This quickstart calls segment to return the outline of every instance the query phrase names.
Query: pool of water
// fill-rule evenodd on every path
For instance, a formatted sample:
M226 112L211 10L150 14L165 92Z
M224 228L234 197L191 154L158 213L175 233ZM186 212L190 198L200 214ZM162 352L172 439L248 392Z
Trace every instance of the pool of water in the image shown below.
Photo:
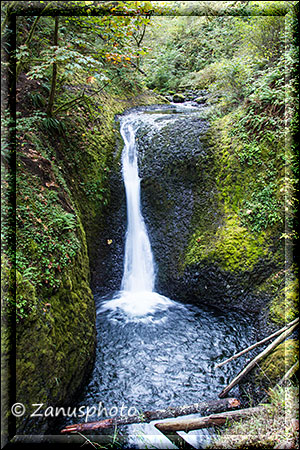
M96 298L98 342L94 369L90 380L83 393L78 405L90 410L89 416L77 421L93 421L121 414L134 414L139 412L217 399L219 394L246 361L242 358L215 370L216 364L242 349L255 340L254 331L249 318L233 313L225 313L204 307L183 304L170 300L160 308L156 308L144 315L132 316L116 303L112 308L108 307L110 299ZM121 431L129 436L127 445L143 448L159 447L156 436L156 444L151 443L151 435L159 434L152 424L124 426ZM68 423L76 422L73 417Z

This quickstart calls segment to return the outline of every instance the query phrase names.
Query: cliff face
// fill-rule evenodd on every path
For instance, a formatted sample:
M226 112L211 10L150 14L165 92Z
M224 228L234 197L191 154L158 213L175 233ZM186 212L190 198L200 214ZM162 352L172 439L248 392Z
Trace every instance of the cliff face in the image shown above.
M25 321L17 326L16 361L16 399L25 405L27 411L25 420L18 419L18 428L29 433L39 433L47 430L50 424L35 418L29 418L28 414L36 409L32 404L43 404L43 411L49 406L58 405L70 405L74 396L86 378L92 366L96 342L95 323L95 310L93 298L89 284L89 266L85 236L82 226L80 226L79 236L81 248L68 269L64 271L62 283L59 289L45 298L35 297L36 305L33 311Z
M137 135L143 213L149 232L157 269L157 291L179 301L201 303L222 308L235 309L250 313L259 313L269 302L274 294L271 287L275 277L281 279L277 286L281 287L284 280L284 244L279 238L283 230L281 223L254 230L243 219L245 204L252 190L259 189L259 182L251 165L242 162L238 152L238 141L230 138L230 127L225 119L210 125L208 119L187 116L176 121L171 121L156 132L148 125L143 125ZM111 243L110 255L106 262L109 272L110 285L107 290L100 288L103 295L110 290L119 288L122 271L122 259L125 229L124 220L126 212L121 176L116 170L111 178L116 185L113 196L113 214L108 217ZM273 158L265 149L265 160Z

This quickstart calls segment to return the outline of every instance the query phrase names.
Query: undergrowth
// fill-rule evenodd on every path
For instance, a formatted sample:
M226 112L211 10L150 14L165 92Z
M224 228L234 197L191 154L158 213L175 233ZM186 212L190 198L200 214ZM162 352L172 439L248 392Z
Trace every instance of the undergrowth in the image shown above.
M270 403L261 405L265 407L260 412L254 413L251 417L228 424L222 432L219 437L215 438L208 448L213 449L237 449L260 448L266 449L275 448L298 448L299 430L299 413L298 409L299 391L299 387L290 383L286 386L280 386L274 389L270 390Z

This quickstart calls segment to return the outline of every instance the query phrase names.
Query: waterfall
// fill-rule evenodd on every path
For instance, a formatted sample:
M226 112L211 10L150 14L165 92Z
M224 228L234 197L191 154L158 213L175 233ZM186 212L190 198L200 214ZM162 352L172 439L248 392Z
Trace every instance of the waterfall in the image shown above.
M141 291L153 292L154 286L154 265L150 242L144 221L141 211L140 198L140 179L138 174L137 151L135 141L135 131L131 122L129 120L122 123L120 131L125 144L123 151L122 164L124 185L125 185L127 208L127 228L125 250L125 257L124 270L121 289L125 291L136 292L143 292Z
M175 302L159 294L154 291L155 281L155 274L154 261L152 253L151 246L146 227L141 211L140 190L140 180L138 172L138 165L137 150L135 140L136 133L141 122L135 114L129 114L121 119L121 124L120 131L124 142L124 146L122 156L122 167L123 179L126 193L127 215L127 226L125 246L124 264L124 268L121 286L121 290L115 294L113 298L102 303L98 312L105 311L109 309L113 311L113 313L124 312L127 318L131 320L142 320L151 321L163 320L166 318L154 318L155 313L165 310L175 303Z

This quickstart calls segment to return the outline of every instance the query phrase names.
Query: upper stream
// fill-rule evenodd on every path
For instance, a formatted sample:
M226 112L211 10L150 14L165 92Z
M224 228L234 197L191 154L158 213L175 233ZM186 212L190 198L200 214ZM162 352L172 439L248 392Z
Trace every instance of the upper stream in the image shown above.
M92 376L82 395L78 406L95 407L95 414L88 416L88 421L99 420L98 411L99 404L104 408L102 418L124 414L194 403L211 399L217 399L218 395L243 365L246 359L240 359L215 370L215 364L239 351L254 340L254 331L249 320L237 314L176 302L155 291L155 263L147 230L141 210L138 158L135 140L137 131L141 125L154 128L156 132L167 123L176 125L181 118L203 114L203 109L189 104L147 108L126 114L120 118L121 126L120 130L124 141L124 148L122 156L122 166L127 205L127 227L123 277L120 291L104 298L96 297L98 341L94 368ZM151 448L151 446L166 448L166 439L152 425L140 424L120 428L127 436L127 445L131 448ZM169 448L175 448L169 443ZM68 422L74 422L74 418ZM198 435L194 432L189 434Z

